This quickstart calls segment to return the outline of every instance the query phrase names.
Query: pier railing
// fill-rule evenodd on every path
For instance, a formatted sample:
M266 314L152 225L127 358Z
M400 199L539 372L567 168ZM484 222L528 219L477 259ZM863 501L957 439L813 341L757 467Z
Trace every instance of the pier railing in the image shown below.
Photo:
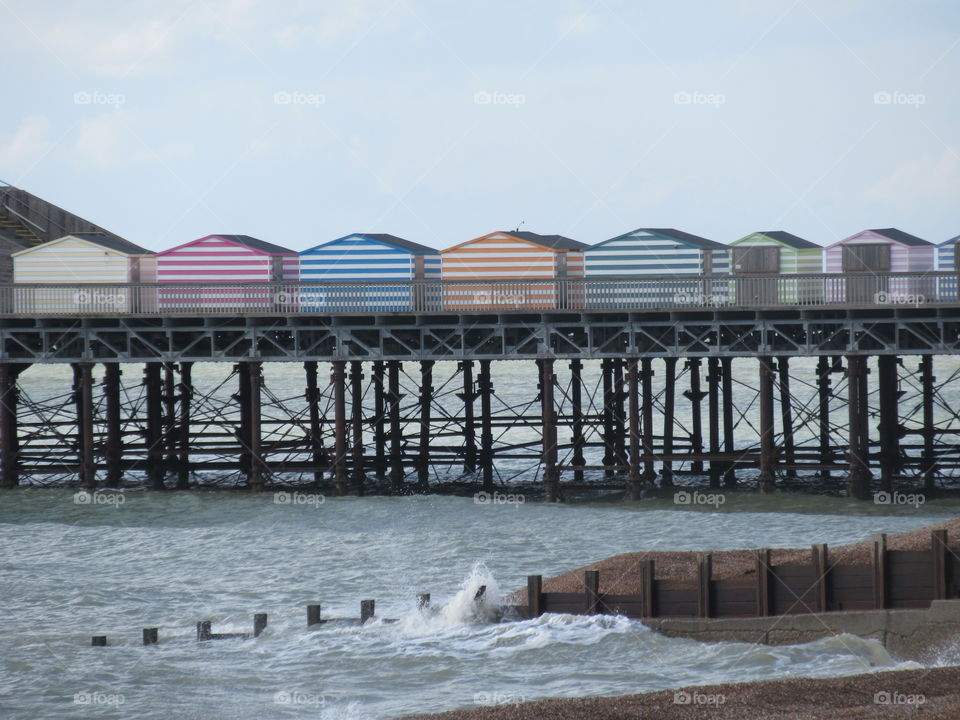
M352 314L376 312L420 313L441 312L512 312L558 310L580 311L607 310L780 308L784 307L902 307L958 303L958 274L950 272L912 273L670 276L495 280L241 283L149 284L0 284L0 316L140 315L265 313L270 314Z

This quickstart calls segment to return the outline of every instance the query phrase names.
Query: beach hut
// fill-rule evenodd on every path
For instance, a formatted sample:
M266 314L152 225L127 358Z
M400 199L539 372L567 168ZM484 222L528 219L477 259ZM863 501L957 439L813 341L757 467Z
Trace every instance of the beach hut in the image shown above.
M514 230L493 232L440 251L444 284L444 308L452 310L546 309L583 306L583 287L570 284L569 279L582 279L584 274L584 251L588 245L559 235L542 235L527 231Z
M186 311L195 308L205 311L278 311L296 309L296 287L284 287L281 283L296 283L299 275L299 258L295 251L245 235L216 234L203 237L161 252L157 254L157 282L161 285L189 285L204 284L205 288L177 287L162 287L158 290L160 306L165 309ZM240 287L245 283L272 283L271 287ZM229 286L216 286L211 283L229 283Z
M938 299L947 300L953 301L958 299L958 279L960 279L960 254L957 250L957 245L960 241L960 235L940 243L937 248L938 258L938 269L941 273L946 272L953 273L949 277L939 278Z
M817 303L823 301L823 286L821 280L784 278L775 276L806 274L819 274L823 272L823 246L784 231L779 230L754 232L730 243L731 272L735 277L735 299L737 303L752 305Z
M858 304L878 304L922 302L934 296L936 289L932 278L925 275L934 269L936 249L932 243L894 228L863 230L826 247L826 272L845 275L843 284L831 285L830 300ZM906 277L892 277L889 273L914 273Z
M441 277L441 260L438 250L389 234L355 233L316 246L299 253L299 269L301 282L324 281L323 288L301 288L301 310L324 311L399 311L440 309L439 281Z
M588 247L585 252L585 277L589 280L611 278L607 283L586 283L587 303L589 307L599 307L687 304L727 304L727 281L703 280L701 276L726 275L729 271L729 249L723 244L675 229L657 228L640 228ZM642 280L642 276L655 276L656 280Z
M78 232L13 253L13 278L15 284L42 284L42 287L16 289L19 312L61 313L78 312L133 312L155 309L155 296L138 288L124 287L129 284L152 283L156 282L156 255L151 251L111 234ZM61 290L51 285L67 285ZM84 285L98 286L86 289Z

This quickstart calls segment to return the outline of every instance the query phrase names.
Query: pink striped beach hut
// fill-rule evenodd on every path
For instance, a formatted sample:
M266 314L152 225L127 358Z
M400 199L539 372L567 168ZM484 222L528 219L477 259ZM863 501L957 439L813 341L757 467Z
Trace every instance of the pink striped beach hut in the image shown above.
M245 235L225 234L213 234L157 253L157 282L161 285L186 285L205 284L204 288L160 288L159 297L161 307L171 310L198 307L204 310L237 311L273 311L294 309L295 301L295 288L285 288L282 283L296 283L299 277L299 259L296 251ZM272 283L270 288L252 286L237 287L241 284ZM230 283L230 286L218 287L212 283Z
M865 230L827 246L825 250L825 268L827 273L844 275L843 282L828 282L828 299L835 302L846 302L856 304L899 304L919 302L932 298L935 291L933 279L924 274L934 271L936 247L930 242L895 228ZM889 273L913 273L913 276L891 277Z

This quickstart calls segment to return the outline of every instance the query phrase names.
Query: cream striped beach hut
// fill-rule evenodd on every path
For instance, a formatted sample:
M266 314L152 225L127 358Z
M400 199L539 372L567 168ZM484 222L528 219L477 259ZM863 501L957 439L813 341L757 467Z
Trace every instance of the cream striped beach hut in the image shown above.
M570 281L584 278L584 251L588 245L560 235L542 235L527 231L514 230L493 232L440 251L444 284L444 308L450 310L550 309L583 306L583 284Z
M57 313L84 312L134 312L155 309L156 298L150 289L128 288L125 284L156 283L156 257L153 252L119 237L104 233L74 233L13 253L13 283L34 286L16 289L19 312Z

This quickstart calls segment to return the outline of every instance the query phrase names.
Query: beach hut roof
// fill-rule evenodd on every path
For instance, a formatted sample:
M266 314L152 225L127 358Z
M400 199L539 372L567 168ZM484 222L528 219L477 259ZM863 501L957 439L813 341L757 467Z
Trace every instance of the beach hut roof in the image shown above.
M31 246L14 254L18 255L25 254L54 245L72 237L104 248L123 255L153 255L153 251L144 248L117 236L111 234L91 232L75 232L39 245Z
M944 246L948 246L956 244L960 241L960 235L953 237L938 244L942 247Z
M368 239L400 249L405 250L413 254L438 254L436 249L407 240L390 234L378 233L353 233L325 243L323 243L303 251L299 254L305 254L317 249L338 241L353 237L359 237Z
M904 245L913 246L933 245L928 241L894 228L888 228L886 229L872 229L868 231L877 234Z
M594 248L600 247L615 241L630 237L641 237L645 235L659 235L671 238L677 241L703 249L726 249L726 246L721 243L698 236L682 231L670 228L639 228L629 232L601 242L591 246Z
M588 248L587 244L559 235L542 235L527 231L499 231L500 234L511 236L547 247L555 249L574 250L582 250Z
M804 239L785 231L761 231L758 233L764 235L783 244L796 249L821 249L820 245Z
M225 234L212 234L163 251L157 255L165 255L210 238L220 238L232 243L245 246L251 249L261 253L273 255L288 255L297 254L293 250L258 239L247 235Z

